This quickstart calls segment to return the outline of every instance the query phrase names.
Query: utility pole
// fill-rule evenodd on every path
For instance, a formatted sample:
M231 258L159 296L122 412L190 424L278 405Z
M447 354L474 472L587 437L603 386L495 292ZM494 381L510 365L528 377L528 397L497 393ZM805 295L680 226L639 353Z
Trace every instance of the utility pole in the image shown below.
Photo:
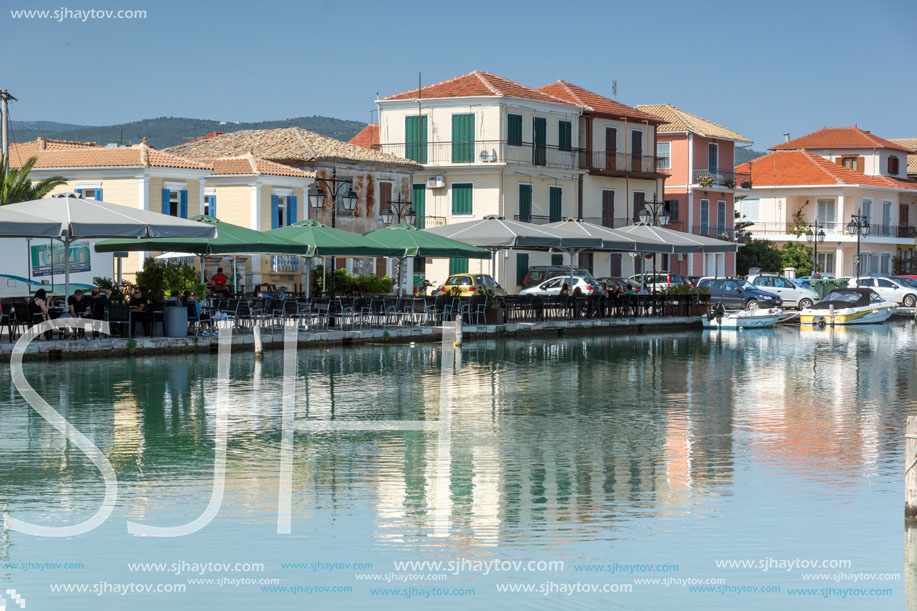
M2 159L7 159L9 147L9 126L8 103L9 100L19 101L3 88L0 92L0 120L0 128L2 143Z

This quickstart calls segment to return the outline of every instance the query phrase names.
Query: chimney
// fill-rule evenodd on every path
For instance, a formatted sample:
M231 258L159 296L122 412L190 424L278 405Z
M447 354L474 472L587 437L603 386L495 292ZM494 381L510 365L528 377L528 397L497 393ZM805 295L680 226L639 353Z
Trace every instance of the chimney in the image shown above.
M790 138L790 133L785 133L783 134L784 138L784 142L789 142Z
M42 151L46 150L46 139L43 137L39 137L37 138L38 146L38 151Z

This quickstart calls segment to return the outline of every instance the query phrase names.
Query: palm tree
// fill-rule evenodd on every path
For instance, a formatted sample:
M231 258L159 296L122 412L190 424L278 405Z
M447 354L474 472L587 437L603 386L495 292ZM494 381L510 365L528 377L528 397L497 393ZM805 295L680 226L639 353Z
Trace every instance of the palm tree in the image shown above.
M4 157L0 162L0 205L28 201L42 198L55 188L66 183L66 179L60 176L53 176L34 183L28 176L37 161L37 157L32 157L19 168L10 168L8 157Z

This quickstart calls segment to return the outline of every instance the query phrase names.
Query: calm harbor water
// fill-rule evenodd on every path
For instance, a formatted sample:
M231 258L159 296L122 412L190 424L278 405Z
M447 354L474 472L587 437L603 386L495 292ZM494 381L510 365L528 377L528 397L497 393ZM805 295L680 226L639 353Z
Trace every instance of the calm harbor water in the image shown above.
M226 487L219 515L201 531L181 538L130 536L126 521L170 527L197 519L210 499L213 473L217 360L216 354L25 364L26 377L39 393L106 454L118 476L118 504L106 523L90 533L67 539L40 538L7 530L0 532L0 592L13 588L28 601L28 609L211 609L394 608L492 609L502 605L535 609L903 609L915 550L906 549L903 514L904 422L917 412L917 383L914 379L917 326L910 322L847 329L668 334L467 342L454 376L447 536L434 536L434 493L437 482L438 436L424 431L295 432L293 453L292 534L277 534L284 354L270 351L260 363L240 348L232 358ZM300 350L297 357L296 420L438 420L442 346L420 344ZM96 513L105 492L99 472L85 456L31 409L5 374L0 384L0 512L23 520L52 526L78 523ZM186 592L119 593L104 584L184 585ZM395 567L400 561L454 562L460 570ZM719 591L693 592L684 580L709 580ZM883 582L837 577L837 573L892 576ZM88 592L53 592L60 585L87 585ZM889 588L889 595L853 594L853 589ZM786 561L827 562L813 571ZM723 561L754 561L754 567L722 566ZM234 585L238 579L279 581ZM509 587L535 589L531 593L500 591Z

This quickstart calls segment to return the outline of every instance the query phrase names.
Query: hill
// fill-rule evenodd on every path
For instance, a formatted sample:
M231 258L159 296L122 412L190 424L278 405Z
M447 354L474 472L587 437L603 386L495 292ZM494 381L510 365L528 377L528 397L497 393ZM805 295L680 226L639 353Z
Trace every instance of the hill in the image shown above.
M227 132L256 129L266 129L288 127L298 127L344 141L348 140L364 127L365 123L320 116L311 116L269 121L247 123L173 117L164 117L108 126L84 126L44 121L12 121L13 140L17 142L29 141L41 136L70 140L95 142L104 145L110 143L134 144L140 142L144 136L150 145L162 149L180 144L216 131Z
M765 155L767 152L756 151L749 148L735 147L735 165L737 166L741 164Z

